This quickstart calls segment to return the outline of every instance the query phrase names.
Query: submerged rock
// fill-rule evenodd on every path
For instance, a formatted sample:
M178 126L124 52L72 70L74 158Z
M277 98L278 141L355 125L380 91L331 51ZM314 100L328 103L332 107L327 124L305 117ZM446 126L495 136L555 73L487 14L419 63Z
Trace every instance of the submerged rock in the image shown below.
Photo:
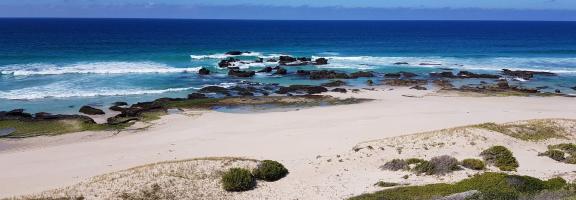
M230 51L224 54L229 55L231 55L236 56L241 55L245 52L239 51ZM251 52L247 52L245 53L249 53Z
M258 71L258 73L268 73L272 72L273 68L269 66L266 67Z
M410 86L423 85L427 84L428 81L427 80L417 79L388 79L383 81L385 85L394 86Z
M240 61L238 59L232 58L226 58L228 59L221 60L218 64L219 67L222 68L230 67L234 65L234 62Z
M327 65L328 63L328 59L324 58L316 58L314 64L317 65Z
M355 72L350 74L350 78L354 79L359 78L366 78L373 77L375 76L373 72L367 71L357 71L359 72Z
M277 75L286 75L288 73L286 69L279 67L281 68L278 68L274 74Z
M192 93L188 95L187 98L188 99L203 99L208 97L204 94L200 93Z
M409 63L407 62L398 62L394 63L394 65L409 65Z
M210 70L206 68L201 68L198 72L198 74L203 75L209 75L210 74Z
M106 113L103 110L99 109L89 106L82 106L79 111L81 113L89 115L103 115Z
M0 112L0 120L14 120L31 119L32 117L33 116L29 113L24 112L24 109L14 109L14 110L6 112L4 111Z
M414 73L401 71L402 72L394 73L388 73L383 76L386 78L410 78L418 76L418 75Z
M309 71L307 71L299 70L298 73L298 74L303 75L309 75L309 78L313 80L328 79L349 79L350 77L348 74L344 73L342 73L330 70Z
M335 88L331 90L332 92L347 93L347 90L344 88Z
M223 94L227 96L230 96L229 90L226 88L218 86L209 86L202 88L197 92L201 93L212 93Z
M112 105L117 106L126 106L129 104L126 102L115 102L113 103L112 104Z
M462 78L460 79L472 78L491 79L495 79L500 78L500 76L491 74L478 74L467 71L461 71L459 72L455 75L453 72L449 71L446 71L442 72L436 72L430 73L430 76L434 78Z

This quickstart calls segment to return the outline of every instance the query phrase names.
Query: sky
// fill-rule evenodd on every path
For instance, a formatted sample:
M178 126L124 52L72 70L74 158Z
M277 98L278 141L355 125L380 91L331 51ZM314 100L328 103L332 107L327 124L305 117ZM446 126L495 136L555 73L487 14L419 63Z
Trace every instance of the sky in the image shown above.
M0 17L52 17L75 18L179 18L202 19L259 19L334 20L535 20L558 21L576 21L576 0L0 0Z

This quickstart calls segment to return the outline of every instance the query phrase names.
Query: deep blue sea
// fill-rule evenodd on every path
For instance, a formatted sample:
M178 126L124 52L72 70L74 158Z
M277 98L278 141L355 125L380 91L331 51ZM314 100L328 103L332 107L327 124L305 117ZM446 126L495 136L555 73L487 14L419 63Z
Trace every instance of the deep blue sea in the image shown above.
M379 72L411 71L425 75L446 67L485 73L498 73L502 68L548 71L558 73L559 77L540 77L520 83L530 87L549 86L549 90L559 89L566 93L576 93L571 87L576 86L576 22L508 22L486 21L262 21L216 20L104 19L0 19L0 110L24 108L31 112L75 113L81 105L107 106L113 101L146 101L161 97L182 97L206 85L231 85L243 79L229 78L224 70L218 68L217 63L227 51L236 50L253 52L245 59L266 58L282 55L326 57L331 64L324 66L288 67L289 71L318 68L348 71L369 70ZM324 81L312 81L293 75L279 77L267 74L260 74L248 80L259 82L274 82L286 85L298 83L309 84L318 84ZM195 73L201 67L207 67L217 74L209 76L200 76ZM239 67L255 70L276 63L247 64ZM419 66L423 62L441 64L441 66ZM410 66L396 66L394 62L410 62Z

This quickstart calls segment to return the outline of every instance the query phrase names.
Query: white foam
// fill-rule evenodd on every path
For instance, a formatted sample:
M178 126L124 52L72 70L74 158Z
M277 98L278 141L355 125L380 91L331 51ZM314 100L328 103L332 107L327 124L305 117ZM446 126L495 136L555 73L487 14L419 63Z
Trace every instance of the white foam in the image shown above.
M191 59L196 60L215 59L223 59L231 57L245 56L248 57L261 57L262 55L262 53L258 52L250 52L248 53L242 53L242 55L228 55L224 53L213 54L205 55L190 55Z
M196 72L202 67L186 68L175 68L164 64L151 62L95 62L89 63L83 62L85 63L79 63L66 65L42 64L41 63L35 64L27 64L11 65L0 67L0 74L19 76L42 75L76 74L114 74L137 73L173 73L192 72Z
M329 61L329 65L319 66L323 68L340 68L363 69L368 69L381 68L393 66L399 67L403 66L433 68L453 68L460 69L498 71L503 69L520 70L530 70L557 73L576 74L576 58L563 58L533 57L529 58L511 57L481 58L467 58L445 57L385 57L363 56L330 56L326 57ZM393 65L398 62L406 62L410 65ZM419 65L423 63L439 64L441 65ZM313 56L312 59L316 59L323 56Z
M186 91L200 88L194 87L175 88L159 89L132 88L128 89L106 88L80 88L76 85L72 83L61 82L57 82L47 85L13 90L5 91L0 91L0 99L23 100L28 100L48 98L59 98L82 97L112 96L140 95L145 94L160 94L170 92Z

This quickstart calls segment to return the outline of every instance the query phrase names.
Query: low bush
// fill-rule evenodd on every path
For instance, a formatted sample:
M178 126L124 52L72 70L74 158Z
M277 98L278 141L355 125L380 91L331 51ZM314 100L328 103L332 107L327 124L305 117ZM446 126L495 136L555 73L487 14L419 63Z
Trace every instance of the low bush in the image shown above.
M276 161L268 160L263 160L253 171L253 175L258 179L268 181L276 181L286 176L289 172L282 164Z
M576 144L570 143L562 143L564 144L551 145L547 147L551 150L554 149L556 149L561 150L569 154L576 154Z
M576 164L576 155L572 155L568 157L565 157L567 158L563 161L566 163L569 164Z
M452 184L432 184L420 186L409 186L386 189L372 194L366 194L351 198L351 200L409 200L432 199L439 197L444 197L453 194L474 190L480 191L480 193L466 199L485 200L514 200L526 196L533 196L540 192L547 190L556 190L559 188L565 188L565 183L563 186L560 179L551 179L547 181L543 181L529 176L519 176L509 175L502 173L493 173L489 172L474 176Z
M545 181L546 188L550 190L558 190L563 188L568 184L566 180L560 177L555 177L557 178L548 179L550 180Z
M458 166L459 163L457 159L453 157L446 155L442 155L444 156L433 157L429 162L432 164L433 168L433 174L438 175L443 175L454 171L462 169Z
M487 149L485 150L480 154L486 162L495 166L499 168L500 170L505 171L515 171L519 166L519 165L516 159L513 155L512 152L505 147L501 146L494 146Z
M476 159L464 159L462 162L462 166L469 169L476 170L484 170L485 168L485 164L482 160Z
M406 163L409 165L414 164L418 164L426 161L426 160L418 158L410 158L406 160Z
M221 180L224 190L229 191L239 192L240 191L245 191L253 189L256 185L256 180L249 170L244 169L240 168L231 168L231 169L224 173Z
M428 161L424 161L416 165L413 170L415 172L418 174L423 174L430 175L434 174L434 165Z
M409 170L409 167L406 161L402 159L394 159L390 161L389 161L380 167L380 169L385 170L397 171L402 170Z
M565 156L564 152L563 152L559 150L552 149L538 155L541 156L546 156L556 161L561 161L565 160Z

